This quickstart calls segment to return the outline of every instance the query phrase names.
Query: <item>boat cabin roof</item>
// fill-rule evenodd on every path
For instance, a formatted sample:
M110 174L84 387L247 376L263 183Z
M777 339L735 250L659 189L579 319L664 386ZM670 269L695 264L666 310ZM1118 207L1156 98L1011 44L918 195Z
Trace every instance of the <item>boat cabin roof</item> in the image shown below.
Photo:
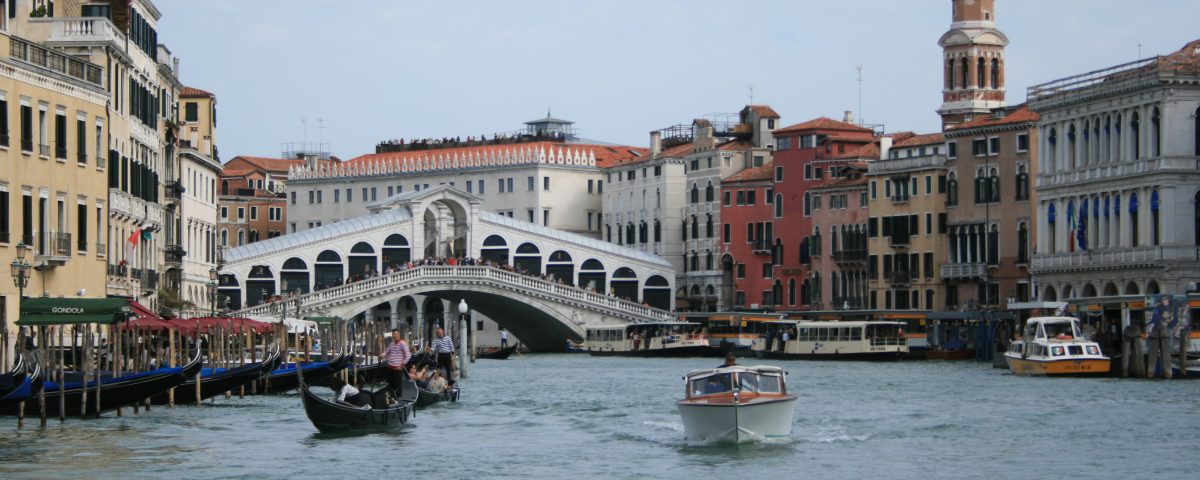
M1027 324L1033 325L1034 324L1047 324L1070 323L1078 322L1078 319L1071 317L1033 317L1027 320Z
M634 323L615 325L595 325L585 326L585 330L623 330L634 327L653 327L657 326L668 327L702 327L702 324L691 322L681 322L674 321L670 322L656 322Z
M686 375L686 380L691 381L691 380L702 379L710 376L733 373L742 373L747 372L761 375L780 376L784 376L784 370L780 367L761 365L756 366L739 366L723 367L711 369L693 370Z

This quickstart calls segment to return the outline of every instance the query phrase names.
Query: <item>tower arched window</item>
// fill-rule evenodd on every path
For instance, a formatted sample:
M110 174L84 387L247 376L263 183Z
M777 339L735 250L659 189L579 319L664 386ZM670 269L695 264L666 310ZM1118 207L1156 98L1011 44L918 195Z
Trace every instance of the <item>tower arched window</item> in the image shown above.
M952 90L956 88L955 77L955 61L951 59L947 61L947 80L946 84L948 89Z
M977 59L977 63L976 67L977 69L976 74L977 88L981 89L986 87L985 83L986 75L986 60L981 57Z
M960 59L960 67L961 71L960 80L961 88L964 89L968 88L969 74L969 60L964 57Z
M993 89L997 89L1001 87L1000 70L1000 62L998 58L993 58L991 64L991 86Z

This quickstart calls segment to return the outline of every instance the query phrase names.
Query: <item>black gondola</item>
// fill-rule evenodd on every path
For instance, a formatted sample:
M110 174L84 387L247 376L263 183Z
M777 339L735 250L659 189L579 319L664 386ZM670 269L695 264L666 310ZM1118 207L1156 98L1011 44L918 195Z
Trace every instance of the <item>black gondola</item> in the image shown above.
M518 343L506 348L498 348L481 352L476 355L476 358L481 359L497 359L501 360L506 359L519 348L520 344Z
M353 374L358 380L349 383L359 385L377 383L382 381L386 378L387 362L377 362L366 365L348 365L346 368L348 373ZM309 379L308 374L306 369L305 374L305 382L311 386L329 386L332 376L319 379L314 381Z
M251 383L263 377L265 368L273 365L277 366L281 358L278 353L272 353L260 362L248 364L239 367L228 369L205 368L200 371L200 380L201 400L208 399ZM195 403L196 378L193 377L176 388L175 403L180 404ZM169 394L165 391L151 397L152 404L167 404L169 400Z
M442 393L435 393L426 389L418 387L419 394L415 406L421 408L441 402L457 402L459 395L459 388L456 386L446 388Z
M268 375L259 391L265 393L283 393L298 388L300 384L300 379L297 373L295 364L275 369ZM306 382L314 382L324 380L346 368L354 358L349 355L339 355L327 362L313 362L303 365L303 374Z
M23 355L18 355L16 366L9 372L4 374L0 374L0 399L11 392L22 386L27 375L27 370Z
M385 390L373 392L361 391L370 395L372 399L370 409L341 404L320 396L313 391L306 381L301 384L302 399L306 415L316 428L323 433L356 430L390 428L405 424L413 415L413 407L417 397L417 385L410 379L406 377L401 387L401 398L394 404L387 404Z
M86 383L87 400L85 415L95 415L124 406L133 404L182 384L198 373L201 367L201 357L199 353L184 366L171 368L162 368L146 372L113 377L102 376L100 382L93 380ZM64 405L66 415L80 415L85 389L85 382L68 382L62 385L62 392L58 383L44 381L46 415L59 415L60 398ZM5 408L7 413L12 413L13 407ZM99 395L97 400L97 385L99 385Z
M36 398L37 393L41 391L44 382L44 378L41 373L40 365L35 363L31 372L23 377L21 384L4 395L0 397L0 412L12 407L14 410L19 406L20 402L29 402ZM30 412L28 404L25 411Z

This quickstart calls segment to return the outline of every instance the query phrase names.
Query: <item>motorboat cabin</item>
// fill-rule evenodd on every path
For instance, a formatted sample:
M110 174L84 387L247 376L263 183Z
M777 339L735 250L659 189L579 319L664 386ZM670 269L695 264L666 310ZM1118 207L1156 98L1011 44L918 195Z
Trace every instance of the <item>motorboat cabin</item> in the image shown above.
M907 355L909 348L904 337L904 323L892 321L804 321L782 320L774 322L773 335L765 339L762 349L757 352L764 358L785 359L858 360L896 360ZM783 332L788 333L788 341L783 340Z
M788 393L783 369L771 366L731 366L705 370L695 370L685 376L685 398L677 402L688 441L704 443L727 442L738 443L790 436L796 396Z
M1010 370L1016 375L1065 376L1101 375L1108 373L1111 367L1110 359L1102 354L1099 344L1085 339L1082 335L1078 319L1070 317L1033 317L1027 321L1021 339L1013 341L1005 354Z

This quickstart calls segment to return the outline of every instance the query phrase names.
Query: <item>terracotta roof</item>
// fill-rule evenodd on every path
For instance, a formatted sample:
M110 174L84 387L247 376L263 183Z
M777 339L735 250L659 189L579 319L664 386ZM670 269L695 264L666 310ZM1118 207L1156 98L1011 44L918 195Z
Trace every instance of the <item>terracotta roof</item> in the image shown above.
M691 143L684 143L672 146L665 149L660 153L660 157L679 157L684 156L693 152L693 147Z
M1002 117L997 118L994 114L977 117L969 121L954 126L952 130L959 130L971 128L1026 123L1035 123L1040 119L1040 115L1028 108L1026 104L1022 104L1014 110L1008 112Z
M753 112L759 116L763 118L780 118L780 115L769 106L765 105L747 105L745 108Z
M747 168L721 181L724 183L731 183L761 180L769 180L773 178L773 166L770 161L761 166Z
M215 97L212 93L199 89L191 87L184 87L180 93L180 97L183 98L208 97L209 98Z
M839 130L874 134L872 130L861 126L839 121L826 117L820 117L815 119L776 130L773 132L777 135L781 133L789 133L813 130Z
M240 160L260 168L267 171L274 172L286 173L291 166L305 165L304 159L287 159L263 157L243 156L236 156L227 163L227 165ZM234 169L238 168L235 165Z
M945 143L945 137L943 133L938 132L936 133L914 135L893 143L893 148L900 148L905 147L927 145Z
M853 178L846 177L837 179L825 184L811 188L811 190L816 191L833 189L865 185L867 181L866 176L861 176Z
M753 148L753 144L747 140L739 139L735 139L716 145L716 150L733 151L745 151Z
M878 142L872 142L867 144L852 148L843 153L834 154L832 158L837 159L868 158L877 159L880 153Z
M348 165L373 162L381 160L389 161L421 158L462 155L467 154L498 154L525 149L533 149L544 148L548 150L566 148L573 150L584 150L594 153L597 167L603 168L649 160L649 148L615 145L572 143L565 144L557 142L531 142L529 143L492 145L398 152L365 154L344 162Z
M858 136L840 135L835 134L824 137L825 142L826 141L846 143L868 143L874 141L873 137Z
M1200 39L1188 43L1178 51L1159 57L1157 61L1159 67L1165 69L1177 69L1185 72L1189 71L1193 73L1196 66L1200 64Z

